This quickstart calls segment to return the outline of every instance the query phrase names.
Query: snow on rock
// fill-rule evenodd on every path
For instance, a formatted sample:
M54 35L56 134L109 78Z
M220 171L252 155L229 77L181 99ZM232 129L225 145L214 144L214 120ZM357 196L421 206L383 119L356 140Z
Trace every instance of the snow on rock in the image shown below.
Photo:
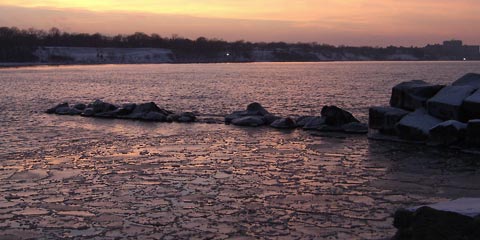
M453 86L471 86L477 88L477 89L480 88L480 74L476 73L469 73L452 83Z
M421 80L413 80L411 81L403 82L393 87L390 101L390 105L393 107L400 108L412 111L419 108L426 107L426 101L433 96L444 87L441 85L435 85L427 83Z
M426 109L419 109L414 112L408 114L399 121L396 126L396 130L399 137L406 140L423 141L428 139L430 129L443 121L427 114Z
M447 86L441 90L433 97L427 101L427 108L430 115L446 120L452 119L457 120L461 120L465 117L462 114L461 107L464 100L472 94L475 90L475 88L471 86Z

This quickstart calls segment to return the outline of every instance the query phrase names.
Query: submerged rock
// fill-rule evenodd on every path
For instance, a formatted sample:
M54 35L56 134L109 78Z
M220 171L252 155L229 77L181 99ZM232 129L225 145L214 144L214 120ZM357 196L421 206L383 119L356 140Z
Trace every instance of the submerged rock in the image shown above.
M193 122L196 120L196 117L194 113L190 112L183 112L185 113L175 114L171 114L167 117L167 121L180 122L182 123Z
M118 107L114 105L97 99L93 102L89 104L88 104L87 108L92 108L95 114L98 113L103 113L112 111L117 109Z
M411 80L413 81L403 82L393 87L390 102L390 106L394 107L408 110L412 111L417 109L426 107L426 101L430 98L434 96L438 91L444 87L443 85L435 85L427 83L421 80Z
M359 122L351 113L344 110L335 106L324 106L321 111L321 116L325 118L325 122L327 125L334 126L340 126L348 123L355 122Z
M471 86L477 88L477 89L480 88L480 74L476 73L468 73L451 84L454 86Z
M270 124L271 127L281 129L292 129L296 128L296 121L289 117L285 118L282 118L274 121L274 122Z
M463 101L475 91L475 88L471 86L447 86L441 90L433 97L427 101L427 105L428 113L431 115L444 120L460 120L465 119L461 108Z
M467 124L454 120L448 120L437 125L432 128L429 132L429 143L433 145L446 145L446 146L454 144L464 140L466 134Z
M399 121L396 126L396 130L399 137L406 140L421 141L427 140L429 136L429 130L443 121L427 114L424 109L419 109L414 112L408 114Z
M305 125L307 123L314 118L316 117L314 116L301 116L296 119L296 127L302 127L302 129Z
M395 126L403 117L409 113L408 111L399 108L391 107L371 107L369 110L369 127L372 129L378 130L382 133L387 134L395 134Z

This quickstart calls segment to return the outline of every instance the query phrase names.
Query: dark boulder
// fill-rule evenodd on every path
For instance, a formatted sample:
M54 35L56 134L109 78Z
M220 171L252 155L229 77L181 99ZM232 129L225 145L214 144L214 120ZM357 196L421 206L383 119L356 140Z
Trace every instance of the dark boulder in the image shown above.
M396 131L399 137L406 140L421 141L427 140L429 136L429 130L443 121L427 114L424 109L419 109L414 112L408 114L399 121L396 125Z
M447 86L441 90L433 97L427 101L427 105L428 113L431 115L444 120L457 120L461 121L464 117L461 106L462 106L464 100L474 92L476 88L469 86Z
M55 114L62 115L79 115L83 112L82 111L75 108L67 107L60 107L55 110Z
M256 102L249 104L246 111L248 115L261 115L259 116L272 115L260 104Z
M340 126L348 123L355 122L359 122L351 113L344 110L335 106L324 106L321 111L321 116L325 118L325 122L327 125L336 126Z
M93 109L94 108L89 108L87 107L81 114L81 116L88 117L92 117L96 114L95 113Z
M95 101L89 104L88 104L87 108L92 108L95 114L98 113L108 112L116 110L118 107L112 104L99 100L95 100Z
M437 125L432 128L429 132L429 143L432 145L442 145L446 146L461 142L465 139L467 124L454 120L448 120Z
M163 122L167 121L167 116L160 112L150 111L152 112L148 112L141 116L140 120L150 121Z
M134 103L127 103L129 104L125 104L121 107L113 111L115 115L116 116L122 118L127 115L131 114L134 110L136 108L136 104Z
M72 107L81 111L82 111L86 109L86 104L80 103L76 104Z
M468 73L457 80L453 83L451 84L454 86L471 86L478 89L479 87L480 89L480 74L476 73Z
M283 118L276 120L272 123L270 125L271 127L279 129L292 129L296 128L296 121L289 117L285 118Z
M426 102L429 98L433 97L436 93L444 87L443 85L435 85L427 83L421 80L411 80L413 81L403 82L393 87L390 102L390 106L394 107L408 110L412 111L417 109L426 107Z
M471 147L480 148L480 119L476 119L468 121L467 125L466 136L466 142L467 146Z
M154 102L147 102L149 103L144 103L136 105L133 109L133 110L130 114L125 116L127 118L133 119L137 119L151 121L167 121L167 116L171 114L173 114L173 112L159 108ZM158 114L152 114L154 113L160 113Z
M242 117L234 119L230 122L234 125L241 126L256 127L260 126L265 125L265 123L262 116L244 116L246 117Z
M52 114L56 113L56 110L60 108L69 108L69 104L67 102L59 104L54 107L50 108L45 111L48 114Z
M378 130L382 133L387 134L395 134L395 126L403 117L409 113L408 111L399 108L389 107L371 107L369 110L369 127L372 129Z
M475 119L480 119L480 89L478 90L477 90L471 95L464 99L461 108L463 112L463 115L466 120Z

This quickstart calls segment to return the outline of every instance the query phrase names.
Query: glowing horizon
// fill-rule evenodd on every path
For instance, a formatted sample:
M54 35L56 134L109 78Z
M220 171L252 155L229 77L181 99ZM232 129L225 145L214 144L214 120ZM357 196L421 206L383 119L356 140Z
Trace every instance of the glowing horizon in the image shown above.
M461 0L454 2L443 0L426 0L419 2L412 0L397 1L393 0L320 0L302 0L294 2L285 0L246 0L242 1L232 0L180 0L174 1L156 0L102 0L67 1L53 0L36 1L28 0L3 0L0 4L0 26L32 27L44 29L56 27L66 31L83 32L99 32L107 34L128 33L138 31L165 35L174 34L194 38L200 36L230 40L306 42L318 42L334 44L363 45L414 45L418 46L454 38L461 39L470 44L480 43L480 34L475 24L480 22L480 3L476 0Z

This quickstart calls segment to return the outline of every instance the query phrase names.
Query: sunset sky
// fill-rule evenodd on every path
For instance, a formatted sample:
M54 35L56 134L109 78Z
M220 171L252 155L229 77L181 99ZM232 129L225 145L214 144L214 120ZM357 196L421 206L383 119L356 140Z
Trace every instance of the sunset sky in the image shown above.
M428 43L435 43L454 38L461 39L470 44L480 44L480 0L474 0L367 0L186 0L86 0L80 1L68 0L0 0L0 26L31 27L45 29L57 27L64 31L77 32L99 32L107 34L128 33L139 31L167 36L174 34L191 38L202 36L230 40L306 42L315 42L333 44L383 46L387 45L422 46Z

